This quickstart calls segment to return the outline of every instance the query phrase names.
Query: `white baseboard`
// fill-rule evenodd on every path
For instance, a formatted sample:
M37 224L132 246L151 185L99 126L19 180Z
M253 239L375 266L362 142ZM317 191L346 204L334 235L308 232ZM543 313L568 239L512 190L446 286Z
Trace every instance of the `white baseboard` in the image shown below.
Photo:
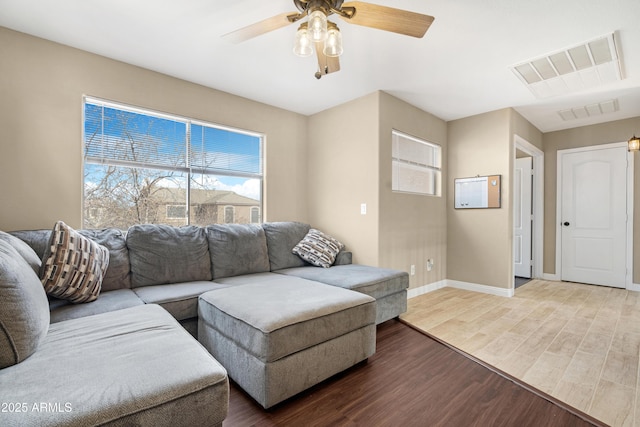
M447 286L447 280L441 280L443 281L436 282L418 287L419 288L414 288L408 289L407 294L407 298L410 299L436 290L441 289Z
M514 289L499 288L480 284L445 279L440 281L407 290L407 298L409 299L447 287L489 294L498 296L509 297L514 297ZM559 281L558 275L553 274L543 274L542 280ZM640 292L640 284L636 283L632 283L627 286L626 290L636 291Z
M632 291L640 291L640 284L634 283L632 283L628 285L626 289Z
M560 275L556 274L552 274L544 273L542 277L543 280L554 281L561 281ZM626 288L627 290L640 292L640 284L636 283L627 283Z
M416 288L408 289L407 298L410 299L442 288L449 287L472 291L494 295L500 296L511 297L514 295L514 290L472 283L445 279L441 281L421 286Z
M499 296L508 297L512 297L514 294L514 289L500 288L497 287L478 284L466 282L451 280L447 280L447 286L459 289L489 294Z

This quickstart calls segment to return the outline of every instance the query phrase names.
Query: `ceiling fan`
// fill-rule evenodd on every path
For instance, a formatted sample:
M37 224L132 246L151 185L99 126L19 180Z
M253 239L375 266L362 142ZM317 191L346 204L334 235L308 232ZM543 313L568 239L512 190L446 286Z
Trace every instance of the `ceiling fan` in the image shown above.
M239 43L299 21L308 16L308 21L302 23L297 31L294 46L294 53L300 56L310 56L315 49L318 65L318 71L314 75L319 80L323 75L338 71L340 66L338 57L342 54L342 38L338 26L326 18L333 14L350 23L419 38L422 38L435 18L431 16L384 6L358 1L343 2L343 0L292 0L299 12L289 12L277 15L224 35L223 38L235 43Z

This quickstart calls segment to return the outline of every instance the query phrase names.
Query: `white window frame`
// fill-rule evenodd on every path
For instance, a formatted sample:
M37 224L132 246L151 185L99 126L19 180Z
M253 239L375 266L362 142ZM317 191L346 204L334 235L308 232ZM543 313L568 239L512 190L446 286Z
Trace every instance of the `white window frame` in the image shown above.
M442 149L440 145L413 136L394 129L392 129L392 191L394 192L441 197L442 189Z
M187 128L187 134L186 157L191 156L191 126L195 125L218 129L224 131L251 136L260 139L258 173L237 171L228 169L222 169L214 167L204 168L198 165L190 164L191 160L187 160L186 166L180 166L176 167L128 161L110 160L99 156L95 157L84 155L83 164L106 164L123 167L135 167L175 171L186 174L187 182L190 182L191 176L197 174L228 177L255 179L260 180L260 190L259 199L261 212L264 201L264 169L265 155L264 151L266 136L263 134L202 121L181 116L163 113L149 109L145 109L125 104L105 100L85 95L83 99L83 116L82 125L84 134L86 119L84 114L87 103L128 112L164 119L186 124ZM167 219L186 219L188 225L191 221L190 202L190 186L186 188L187 196L185 204L186 217L176 218L165 215ZM83 223L85 218L84 181L83 183ZM236 217L234 208L234 221ZM85 143L83 134L83 144Z

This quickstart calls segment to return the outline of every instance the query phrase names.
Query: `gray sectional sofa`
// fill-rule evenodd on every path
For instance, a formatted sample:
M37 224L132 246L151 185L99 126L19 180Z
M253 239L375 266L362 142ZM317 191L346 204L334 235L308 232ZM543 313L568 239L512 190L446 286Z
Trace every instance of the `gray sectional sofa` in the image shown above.
M220 425L226 414L228 402L228 374L265 407L269 407L322 380L370 356L375 350L375 325L406 312L407 272L351 264L351 253L340 250L331 268L314 267L292 252L292 248L306 236L311 226L294 221L253 225L222 225L174 227L159 225L135 225L125 232L117 229L79 230L80 234L108 249L109 260L98 299L81 305L45 296L33 283L50 240L51 230L18 231L0 234L0 297L11 291L16 299L31 301L28 306L37 313L24 316L23 323L40 329L31 355L0 369L0 402L26 403L10 413L0 412L0 425ZM0 337L0 357L16 346ZM6 302L0 302L0 328L9 315ZM302 365L309 369L303 382L292 378ZM29 297L18 285L29 281ZM43 411L36 411L34 405L43 405Z

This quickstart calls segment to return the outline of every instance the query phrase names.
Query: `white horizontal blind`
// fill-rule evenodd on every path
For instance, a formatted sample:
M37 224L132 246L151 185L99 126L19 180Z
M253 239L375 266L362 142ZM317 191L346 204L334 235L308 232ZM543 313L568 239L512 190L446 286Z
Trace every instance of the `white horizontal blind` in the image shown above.
M105 163L123 165L133 165L152 168L156 167L178 170L184 170L188 167L187 150L187 123L122 108L116 108L103 103L91 102L87 100L85 104L85 159L95 163Z
M394 130L392 134L392 190L394 191L439 196L441 183L441 149L439 145L427 142Z
M199 173L219 173L223 171L227 173L237 173L244 176L251 175L258 175L262 174L261 149L260 139L252 135L232 134L227 130L200 123L192 123L191 128L191 168Z

